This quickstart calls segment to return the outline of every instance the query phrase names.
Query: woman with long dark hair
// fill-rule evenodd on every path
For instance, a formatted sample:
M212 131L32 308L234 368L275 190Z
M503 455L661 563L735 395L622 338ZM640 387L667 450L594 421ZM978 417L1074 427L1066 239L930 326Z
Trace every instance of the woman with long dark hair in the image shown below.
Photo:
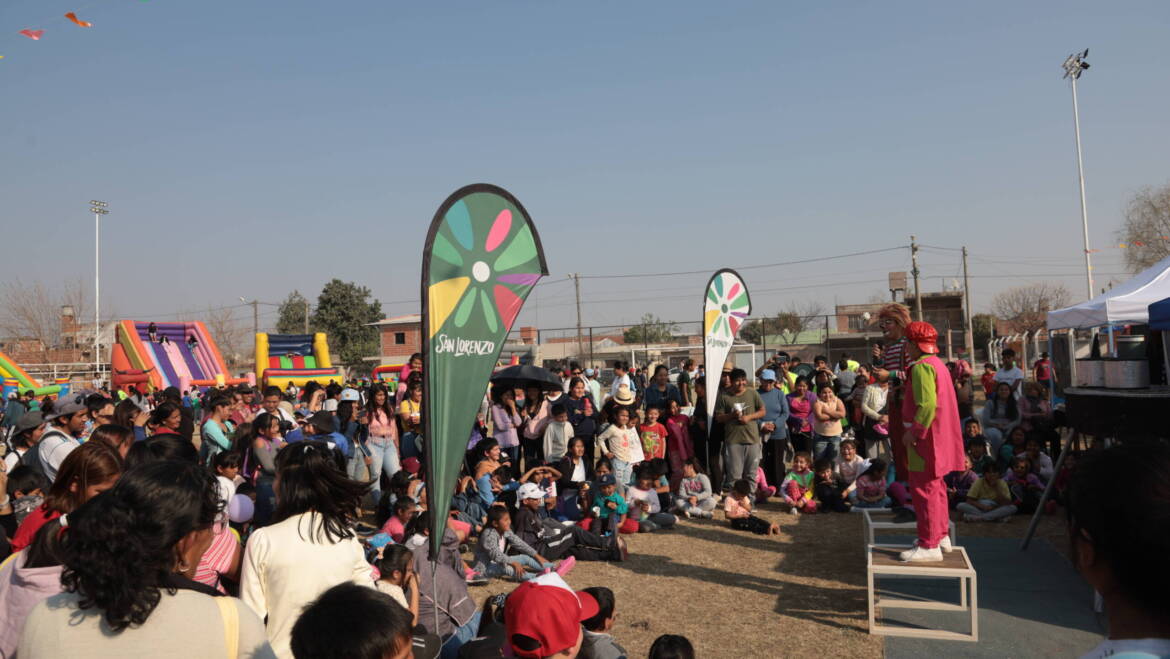
M1013 429L1021 423L1021 418L1012 386L1004 381L996 385L994 397L987 401L981 413L984 435L992 446L992 454L997 455L1005 441Z
M190 577L218 526L226 525L214 477L197 464L163 460L131 469L111 489L69 514L63 548L64 569L61 580L65 591L35 606L26 623L17 654L23 657L76 657L79 647L92 656L141 656L146 650L154 656L229 657L274 657L257 614L234 598L218 597L214 590L192 581Z
M275 481L276 477L276 457L280 449L285 445L280 432L280 421L279 416L265 412L257 416L252 427L252 432L247 441L247 451L244 455L245 470L252 474L256 491L256 500L253 519L253 524L258 527L267 524L276 505Z
M161 403L150 414L148 425L152 430L152 435L171 434L178 435L182 419L182 414L180 406L169 401Z
M399 441L396 416L390 395L385 385L381 383L376 383L370 388L367 412L364 420L368 435L367 447L371 458L370 470L373 481L373 500L379 502L381 496L380 475L384 474L387 479L391 479L401 468Z
M491 413L493 428L492 438L497 442L502 452L506 454L513 464L519 464L519 448L520 444L518 429L522 427L523 421L516 403L513 389L506 386L496 386L491 391L490 396L492 400Z
M90 499L114 486L122 471L123 465L121 454L105 443L90 441L73 450L62 463L56 479L49 488L43 505L31 512L21 523L11 541L12 551L20 551L29 545L40 528L48 522L72 511Z
M339 450L322 441L306 440L283 447L277 455L277 502L271 525L254 531L246 546L241 576L241 597L260 617L267 617L267 634L276 652L280 656L290 656L290 636L292 628L303 607L333 586L349 581L373 587L372 573L354 529L360 511L359 506L370 485L349 479L345 471L345 459Z
M580 377L574 377L570 380L568 397L560 400L565 406L568 413L568 420L574 429L574 437L583 439L585 450L584 455L590 463L594 458L595 439L597 432L597 423L598 411L595 407L592 399L589 395L584 380Z

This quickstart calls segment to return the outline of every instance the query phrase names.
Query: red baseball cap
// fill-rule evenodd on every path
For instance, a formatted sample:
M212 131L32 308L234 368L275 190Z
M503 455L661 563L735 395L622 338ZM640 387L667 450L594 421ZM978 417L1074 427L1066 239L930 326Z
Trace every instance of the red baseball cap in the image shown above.
M595 598L583 591L573 591L558 573L551 572L534 578L521 584L507 598L505 606L505 624L508 643L517 657L537 659L561 652L574 646L581 637L581 623L599 613L599 606Z
M938 336L937 330L929 323L921 321L910 322L905 331L905 335L907 340L915 344L923 353L934 354L938 352L937 340Z

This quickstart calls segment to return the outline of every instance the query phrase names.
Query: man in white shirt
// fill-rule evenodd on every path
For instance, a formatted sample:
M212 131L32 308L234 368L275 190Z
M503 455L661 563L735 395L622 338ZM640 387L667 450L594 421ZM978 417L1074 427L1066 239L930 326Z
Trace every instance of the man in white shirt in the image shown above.
M1018 401L1021 395L1021 384L1025 377L1024 373L1015 363L1015 353L1013 349L1007 348L1002 353L1002 367L995 373L994 380L997 383L1006 383L1011 386L1015 397Z
M37 446L38 455L42 470L51 482L55 480L61 464L68 455L81 444L77 439L84 433L88 416L88 410L83 396L76 395L63 400L59 399L53 403L53 412L45 417L51 427L43 434L40 442Z

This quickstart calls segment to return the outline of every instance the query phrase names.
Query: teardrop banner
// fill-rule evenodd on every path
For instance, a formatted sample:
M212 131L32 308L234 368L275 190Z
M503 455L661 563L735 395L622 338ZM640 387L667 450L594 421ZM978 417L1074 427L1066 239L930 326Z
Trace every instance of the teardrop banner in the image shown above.
M703 338L705 371L707 426L709 435L723 365L730 351L739 330L751 312L750 296L742 279L734 270L725 268L715 272L709 281L705 292L703 310Z
M540 238L528 214L518 200L506 190L490 184L474 184L459 189L445 200L433 218L424 247L421 284L424 372L423 412L428 504L431 515L431 557L436 560L447 524L447 512L473 424L506 338L530 291L548 271Z

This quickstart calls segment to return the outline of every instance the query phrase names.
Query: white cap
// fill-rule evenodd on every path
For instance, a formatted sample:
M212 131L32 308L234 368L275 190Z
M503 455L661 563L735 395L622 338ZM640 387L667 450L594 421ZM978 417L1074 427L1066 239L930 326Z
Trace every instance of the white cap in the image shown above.
M540 487L533 483L524 483L519 488L517 494L517 507L521 506L521 502L527 499L543 499L543 493Z

